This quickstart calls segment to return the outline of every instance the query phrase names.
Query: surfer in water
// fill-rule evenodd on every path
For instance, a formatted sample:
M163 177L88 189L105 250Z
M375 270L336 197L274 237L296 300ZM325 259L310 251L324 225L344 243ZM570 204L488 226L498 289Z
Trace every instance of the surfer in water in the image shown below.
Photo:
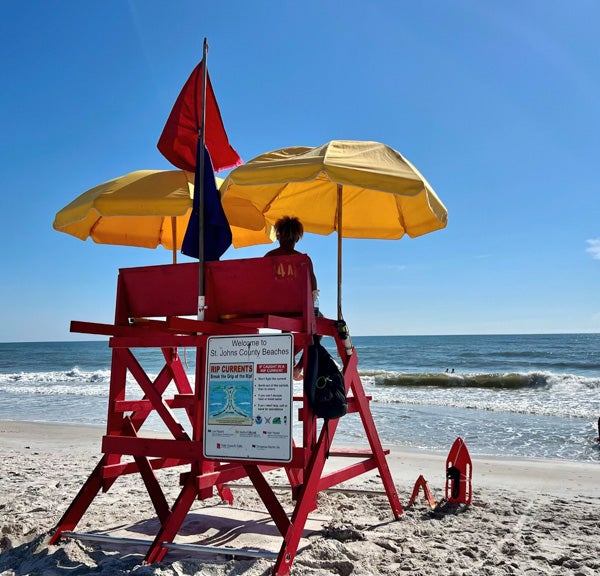
M598 419L598 425L597 423L598 429L598 436L595 440L600 443L600 416Z

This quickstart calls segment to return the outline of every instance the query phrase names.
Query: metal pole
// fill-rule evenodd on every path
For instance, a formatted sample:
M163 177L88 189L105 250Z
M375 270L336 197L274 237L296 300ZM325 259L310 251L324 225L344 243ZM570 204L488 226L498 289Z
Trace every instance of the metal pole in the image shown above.
M204 155L205 138L206 100L207 74L207 63L208 43L206 38L204 38L203 47L202 72L203 76L202 83L201 108L201 115L198 135L198 139L196 159L196 176L195 191L198 195L198 236L199 248L198 252L199 266L198 305L198 320L204 320L205 302L204 259L204 205L205 201L204 194L205 154Z
M165 542L161 543L165 548L179 550L201 553L208 553L219 554L237 557L243 557L264 558L272 560L276 559L278 555L276 552L251 548L241 548L223 547L202 545L187 543ZM106 534L84 533L79 533L68 531L61 532L61 537L85 541L95 541L108 544L119 545L147 545L153 542L151 539L143 539L111 536Z
M165 542L163 547L170 549L202 553L211 553L239 557L262 558L274 560L279 556L277 552L248 548L234 548L202 545L187 543L171 543Z
M172 246L172 260L173 264L177 264L177 230L176 217L172 215L171 220L171 228L173 245Z
M339 321L343 320L342 307L342 228L342 185L337 183L337 232L338 252L337 275L337 299L338 319Z
M343 228L342 185L337 183L337 227L338 243L337 296L337 303L338 313L337 328L339 336L343 342L347 354L350 355L353 353L353 347L348 328L343 318L342 307L342 248Z

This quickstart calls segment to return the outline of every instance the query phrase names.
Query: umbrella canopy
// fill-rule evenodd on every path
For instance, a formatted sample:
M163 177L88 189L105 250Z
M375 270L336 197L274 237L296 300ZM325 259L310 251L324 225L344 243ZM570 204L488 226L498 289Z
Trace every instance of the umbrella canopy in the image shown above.
M160 245L173 251L173 261L176 262L176 250L181 247L191 212L194 189L194 174L181 170L138 170L105 182L83 193L57 213L52 228L84 240L90 237L97 243L155 248ZM262 232L237 230L236 234L245 245L267 243L273 240ZM217 178L217 186L223 183Z
M326 235L338 231L338 314L341 318L341 238L398 239L405 235L416 237L445 227L447 223L447 210L426 180L415 167L398 152L383 144L365 141L332 141L316 148L304 147L283 148L259 156L233 170L222 185L221 191L223 207L231 225L255 231L266 231L282 216L297 216L307 232ZM233 241L236 246L240 243L234 235Z

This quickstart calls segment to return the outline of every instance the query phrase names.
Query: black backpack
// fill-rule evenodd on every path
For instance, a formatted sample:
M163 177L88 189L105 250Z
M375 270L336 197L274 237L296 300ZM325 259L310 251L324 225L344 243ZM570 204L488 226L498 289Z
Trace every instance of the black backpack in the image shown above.
M308 364L304 382L305 393L315 416L327 420L340 418L347 413L347 401L344 377L334 360L316 337L313 344L308 348Z

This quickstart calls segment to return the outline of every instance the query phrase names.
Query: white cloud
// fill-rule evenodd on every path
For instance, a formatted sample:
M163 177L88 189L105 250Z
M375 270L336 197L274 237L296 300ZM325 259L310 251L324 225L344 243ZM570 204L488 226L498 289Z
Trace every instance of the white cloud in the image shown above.
M592 255L592 258L600 260L600 237L595 239L590 239L586 240L589 246L586 251Z

